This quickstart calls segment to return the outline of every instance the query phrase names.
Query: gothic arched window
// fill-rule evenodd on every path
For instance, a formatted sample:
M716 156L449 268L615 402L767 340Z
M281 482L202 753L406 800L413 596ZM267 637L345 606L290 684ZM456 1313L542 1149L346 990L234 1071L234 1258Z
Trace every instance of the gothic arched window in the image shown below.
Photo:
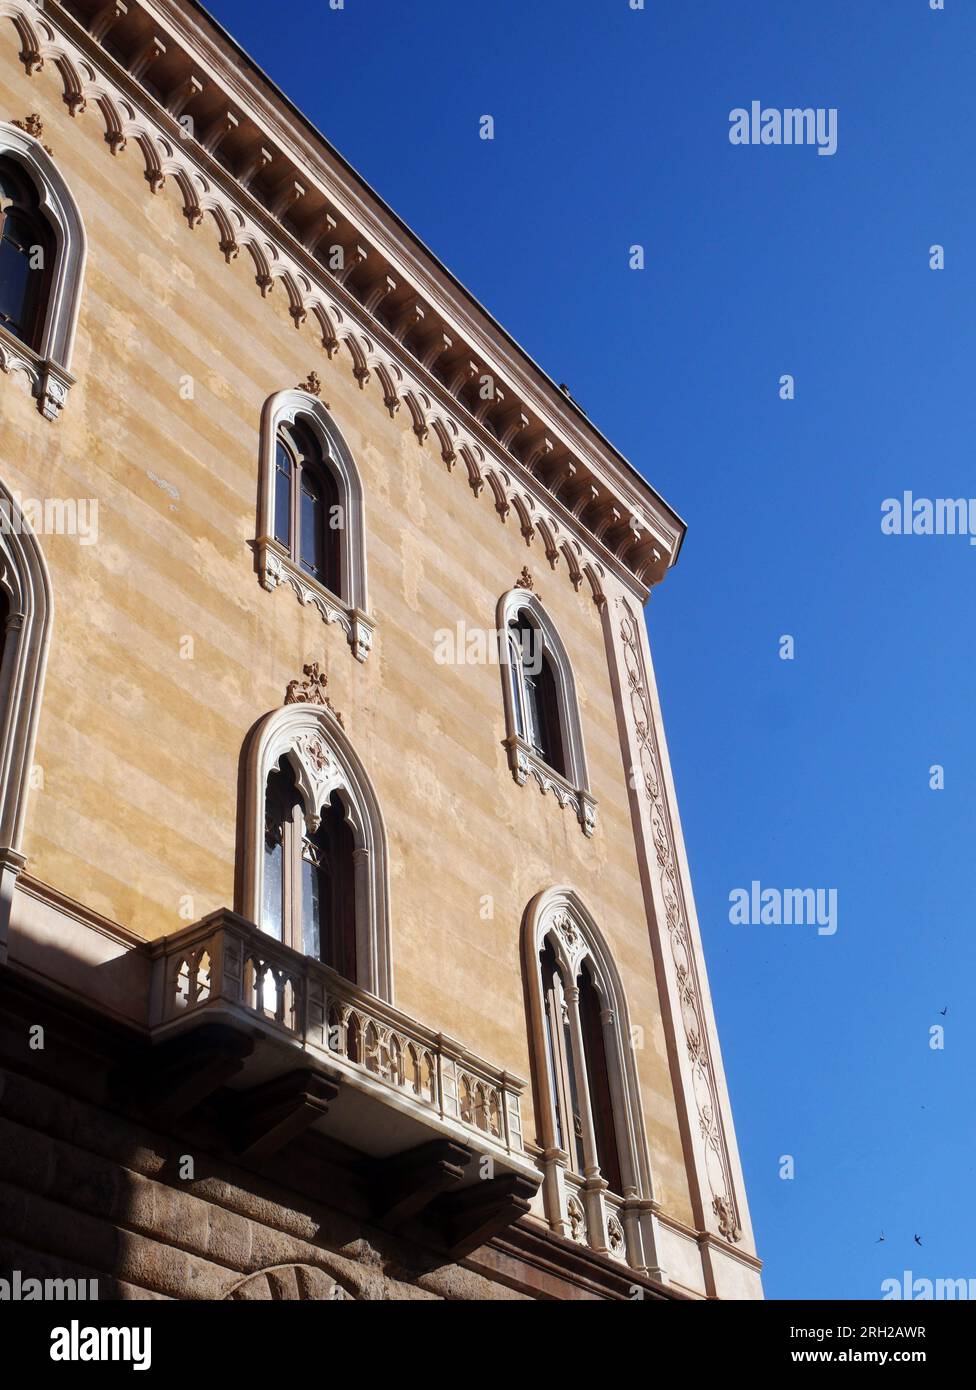
M572 890L555 888L537 896L527 910L523 934L523 959L528 982L533 1057L546 1215L553 1229L641 1268L658 1269L656 1232L648 1200L653 1196L629 1023L620 978L594 921Z
M41 213L37 191L25 174L8 158L0 158L0 323L30 348L38 350L54 258L54 239L49 226Z
M340 599L344 599L342 578L341 549L344 518L336 479L314 432L299 419L279 428L276 449L274 504L274 537L287 550L292 562Z
M263 586L271 592L281 584L290 585L302 603L314 605L326 622L341 625L357 658L364 661L370 650L374 625L367 611L364 509L362 485L353 458L323 402L303 389L278 393L266 403L262 424L262 453L256 550L258 575Z
M372 785L333 712L327 706L298 700L265 717L252 736L248 754L245 856L240 911L284 945L317 959L373 993L389 1000L392 988L389 943L386 835Z
M355 844L339 792L335 790L319 814L307 811L289 762L285 759L268 776L265 806L265 837L261 928L289 946L323 962L350 980L356 980Z
M43 146L31 133L9 124L0 123L0 370L21 370L28 376L40 409L47 418L55 419L65 403L72 380L69 368L81 291L86 251L85 235L80 215L64 179Z
M506 747L513 776L521 786L533 775L543 791L552 791L561 805L572 805L586 835L594 833L596 803L590 795L574 679L568 656L555 628L536 595L527 589L515 588L499 600L497 619L503 677L503 694L506 722Z

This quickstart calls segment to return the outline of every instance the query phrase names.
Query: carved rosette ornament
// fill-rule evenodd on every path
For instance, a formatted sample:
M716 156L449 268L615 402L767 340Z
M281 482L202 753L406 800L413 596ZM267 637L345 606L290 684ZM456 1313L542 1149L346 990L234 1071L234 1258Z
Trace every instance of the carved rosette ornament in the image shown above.
M625 1236L623 1227L619 1219L612 1214L608 1219L607 1226L607 1236L609 1252L612 1257L621 1260L625 1258Z
M619 629L623 647L629 697L635 726L642 788L647 801L654 849L659 871L667 931L676 975L678 999L686 1051L691 1067L694 1099L699 1129L705 1148L705 1166L712 1195L712 1207L721 1235L732 1244L739 1240L741 1232L711 1054L703 1021L705 1015L698 969L686 922L686 911L675 857L673 828L660 777L660 754L651 712L644 659L635 622L628 609Z

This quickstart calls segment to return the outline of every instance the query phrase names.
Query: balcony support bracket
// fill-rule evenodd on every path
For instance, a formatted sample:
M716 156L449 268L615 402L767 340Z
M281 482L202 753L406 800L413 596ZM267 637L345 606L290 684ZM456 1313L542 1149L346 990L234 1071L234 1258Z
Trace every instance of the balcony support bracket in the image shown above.
M465 1169L472 1157L471 1149L448 1140L435 1140L379 1162L376 1166L373 1184L374 1200L377 1215L387 1228L396 1229L423 1211L432 1201L451 1189L463 1178Z

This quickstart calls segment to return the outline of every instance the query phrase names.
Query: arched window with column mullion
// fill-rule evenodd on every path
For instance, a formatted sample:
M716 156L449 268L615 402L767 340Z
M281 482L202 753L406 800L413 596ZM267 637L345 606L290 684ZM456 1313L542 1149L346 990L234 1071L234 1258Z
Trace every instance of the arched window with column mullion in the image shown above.
M307 699L293 698L259 722L248 739L242 870L235 900L240 914L291 949L317 959L352 982L392 1003L392 977L389 932L389 874L385 827L373 787L335 712L315 696L315 686Z
M631 1032L620 976L596 923L572 888L552 888L537 895L527 908L523 924L523 962L525 967L546 1216L555 1230L618 1255L626 1245L626 1258L637 1267L657 1266L655 1224L650 1208L653 1192Z
M357 976L354 876L355 847L339 794L334 791L325 807L310 811L296 784L294 772L286 755L268 777L266 790L263 886L261 928L290 947L319 960L353 981Z

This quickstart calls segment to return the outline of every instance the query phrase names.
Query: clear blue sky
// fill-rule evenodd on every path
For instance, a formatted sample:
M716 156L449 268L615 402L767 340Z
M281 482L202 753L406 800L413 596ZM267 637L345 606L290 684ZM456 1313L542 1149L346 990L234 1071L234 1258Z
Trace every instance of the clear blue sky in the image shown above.
M976 554L964 537L883 537L881 501L906 489L922 497L976 497L976 237L975 2L950 0L939 14L924 0L657 0L638 13L624 0L415 0L349 0L336 12L323 0L278 0L271 27L266 0L210 0L210 9L364 176L682 514L690 527L679 565L652 597L648 615L720 1032L768 1297L876 1298L886 1276L976 1277L973 1120L976 701L971 620ZM755 99L771 107L837 107L840 148L828 159L810 148L732 147L728 112ZM756 879L765 886L837 888L840 926L832 938L805 927L729 925L729 892ZM626 252L637 241L647 247L647 270L630 271ZM780 374L796 376L796 401L778 399ZM778 659L780 634L795 636L796 660ZM478 139L478 118L495 116L496 141ZM931 244L946 246L946 270L929 270ZM929 1049L931 1025L946 1025L945 1051ZM945 790L929 790L929 767L944 764ZM795 1156L795 1180L778 1178L781 1154Z

